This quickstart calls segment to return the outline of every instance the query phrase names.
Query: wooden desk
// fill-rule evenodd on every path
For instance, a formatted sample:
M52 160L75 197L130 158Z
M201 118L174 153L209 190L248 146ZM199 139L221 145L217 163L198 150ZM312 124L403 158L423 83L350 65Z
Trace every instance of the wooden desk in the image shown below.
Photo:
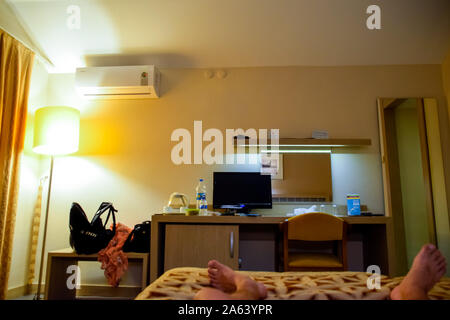
M60 250L48 252L47 266L45 288L45 300L71 300L76 298L76 289L69 289L66 283L68 278L71 274L67 274L67 268L72 265L78 265L78 261L98 261L98 254L77 254L72 249L68 248ZM141 291L147 286L148 262L148 253L138 253L130 252L126 253L129 261L137 261L141 266L142 271L141 286Z
M267 216L255 217L227 216L198 216L168 215L154 214L152 218L151 249L150 262L150 282L156 280L164 271L176 266L193 267L205 267L208 260L214 258L237 270L240 265L242 270L253 270L278 271L281 234L280 225L288 217L271 217ZM391 221L390 217L342 217L349 225L348 231L350 240L352 235L362 237L364 256L364 268L373 264L379 265L383 274L391 273L392 269L391 262L394 258L388 248L392 248Z

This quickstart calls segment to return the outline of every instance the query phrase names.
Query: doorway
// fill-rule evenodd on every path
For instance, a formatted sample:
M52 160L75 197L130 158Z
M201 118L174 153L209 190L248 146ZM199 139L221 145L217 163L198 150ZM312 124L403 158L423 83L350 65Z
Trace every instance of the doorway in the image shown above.
M436 104L435 99L410 98L401 98L387 99L378 99L378 105L380 132L380 141L383 171L383 178L386 215L392 217L392 227L395 246L395 265L393 269L396 275L404 275L410 267L415 256L424 243L432 243L438 246L443 243L438 239L436 217L436 209L439 214L445 213L446 220L444 233L448 234L448 215L445 185L439 182L439 173L434 169L439 165L438 160L442 161L442 153L435 152L436 144L440 144L440 140L436 141L436 127L439 134Z

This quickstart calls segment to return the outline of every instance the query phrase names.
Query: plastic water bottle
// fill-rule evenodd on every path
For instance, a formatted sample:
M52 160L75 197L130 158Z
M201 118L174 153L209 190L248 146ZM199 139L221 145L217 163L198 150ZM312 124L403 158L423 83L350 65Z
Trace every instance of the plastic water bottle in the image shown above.
M204 216L208 215L207 210L207 203L206 199L202 199L200 203L200 208L199 215Z
M199 215L206 215L207 211L206 191L206 186L203 180L204 179L200 179L198 184L196 188L196 205L198 210L199 208Z

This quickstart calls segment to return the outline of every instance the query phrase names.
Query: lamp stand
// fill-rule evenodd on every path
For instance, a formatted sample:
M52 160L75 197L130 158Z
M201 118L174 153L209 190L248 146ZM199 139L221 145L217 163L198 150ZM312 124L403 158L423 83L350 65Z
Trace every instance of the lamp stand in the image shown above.
M55 157L51 156L50 170L49 181L47 198L46 209L44 227L43 242L42 244L40 266L39 277L36 296L35 295L35 300L41 300L40 294L41 290L42 277L43 271L45 252L46 243L47 231L47 227L49 210L51 191L52 182L53 170L54 158Z

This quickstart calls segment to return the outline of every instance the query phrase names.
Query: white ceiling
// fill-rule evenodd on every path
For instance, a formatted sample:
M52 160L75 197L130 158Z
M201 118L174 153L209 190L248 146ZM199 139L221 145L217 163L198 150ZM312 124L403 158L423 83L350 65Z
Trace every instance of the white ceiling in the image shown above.
M161 67L237 67L303 65L314 66L400 64L441 64L450 48L450 0L53 0L7 0L10 7L29 35L55 65L52 72L73 72L75 67L90 65L156 64ZM381 7L381 30L367 30L366 25L366 8L373 3ZM68 5L78 5L81 10L81 30L71 30L66 25Z

